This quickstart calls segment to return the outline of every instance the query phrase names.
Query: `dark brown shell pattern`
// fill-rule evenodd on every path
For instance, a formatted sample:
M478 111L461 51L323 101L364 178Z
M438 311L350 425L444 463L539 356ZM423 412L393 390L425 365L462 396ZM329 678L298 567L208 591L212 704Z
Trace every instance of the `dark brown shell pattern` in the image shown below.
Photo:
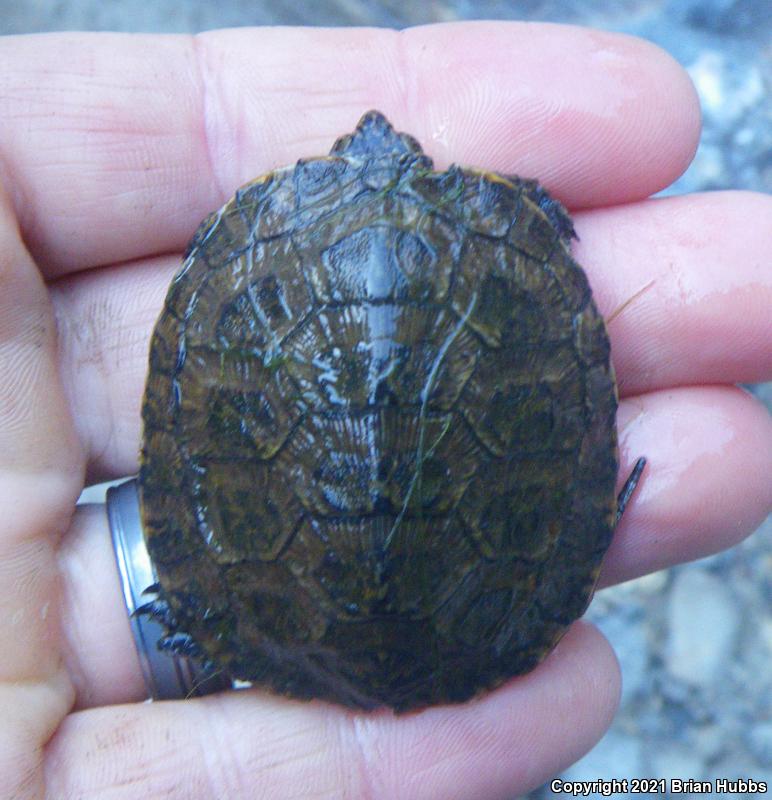
M462 701L536 666L586 607L615 524L616 394L608 338L584 273L570 256L571 223L563 208L533 181L456 167L439 172L412 137L396 133L381 113L371 112L324 157L304 160L249 183L200 227L170 288L151 341L140 477L141 512L147 543L157 570L171 634L187 633L206 661L231 675L297 698L321 698L356 707L406 710L438 703Z

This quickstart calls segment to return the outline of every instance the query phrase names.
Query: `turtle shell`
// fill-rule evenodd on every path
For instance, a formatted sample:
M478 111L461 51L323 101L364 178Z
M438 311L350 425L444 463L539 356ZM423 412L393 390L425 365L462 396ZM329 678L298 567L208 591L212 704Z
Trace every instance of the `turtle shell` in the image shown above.
M303 160L250 182L200 226L169 289L150 347L140 474L141 515L171 638L231 675L297 698L318 697L365 709L385 705L401 710L464 699L536 666L588 604L615 523L616 395L608 337L583 271L570 256L571 220L536 182L460 167L438 172L413 138L396 132L382 115L372 111L324 157Z

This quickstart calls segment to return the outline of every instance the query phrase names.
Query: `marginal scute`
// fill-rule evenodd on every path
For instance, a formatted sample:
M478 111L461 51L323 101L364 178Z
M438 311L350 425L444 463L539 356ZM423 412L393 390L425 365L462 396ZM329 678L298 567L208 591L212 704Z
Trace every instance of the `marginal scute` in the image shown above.
M166 603L167 646L185 640L187 651L236 677L296 698L314 697L366 709L386 705L400 711L467 699L539 664L588 604L616 520L616 394L608 337L584 273L568 252L574 228L564 208L533 180L458 167L437 172L412 136L396 131L381 113L370 112L322 158L306 158L247 184L201 224L171 285L151 341L139 481L143 528L159 579L159 603Z

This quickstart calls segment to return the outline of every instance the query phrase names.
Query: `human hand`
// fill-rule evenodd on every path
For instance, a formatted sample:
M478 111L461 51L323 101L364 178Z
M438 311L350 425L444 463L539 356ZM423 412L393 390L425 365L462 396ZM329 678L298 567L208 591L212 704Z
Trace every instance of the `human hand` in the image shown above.
M599 738L613 714L619 691L619 673L611 650L595 628L578 622L541 667L470 703L396 717L387 711L366 714L247 691L185 701L143 704L144 688L120 590L103 507L73 507L83 483L135 472L148 338L182 249L199 221L244 182L276 166L322 152L372 106L419 139L440 169L452 161L538 178L573 210L579 236L573 252L587 272L599 306L607 316L651 283L609 326L620 389L621 477L641 453L650 464L605 561L603 583L611 583L730 546L752 530L771 508L772 424L766 411L732 384L767 379L772 372L770 236L772 203L768 197L731 192L645 201L685 169L700 130L696 99L683 70L654 47L627 37L559 26L478 23L403 31L270 29L213 32L197 38L58 35L0 40L1 75L0 180L6 191L0 210L0 490L5 517L0 525L0 785L9 797L214 798L269 797L504 798L522 794L580 756Z

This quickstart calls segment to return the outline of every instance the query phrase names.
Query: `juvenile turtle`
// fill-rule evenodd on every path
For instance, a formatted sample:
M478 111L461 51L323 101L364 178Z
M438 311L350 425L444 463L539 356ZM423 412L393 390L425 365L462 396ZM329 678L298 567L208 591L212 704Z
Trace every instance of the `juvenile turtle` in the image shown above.
M150 347L140 474L141 515L148 547L159 576L158 597L149 608L170 631L160 644L193 655L234 676L297 698L318 697L365 709L385 705L401 711L431 704L462 701L540 663L588 603L617 520L640 474L640 462L618 502L613 495L618 466L615 420L617 398L608 337L583 271L569 255L573 226L565 209L534 181L454 166L440 173L411 136L396 132L382 114L371 111L323 157L302 160L252 181L201 224L169 289Z

